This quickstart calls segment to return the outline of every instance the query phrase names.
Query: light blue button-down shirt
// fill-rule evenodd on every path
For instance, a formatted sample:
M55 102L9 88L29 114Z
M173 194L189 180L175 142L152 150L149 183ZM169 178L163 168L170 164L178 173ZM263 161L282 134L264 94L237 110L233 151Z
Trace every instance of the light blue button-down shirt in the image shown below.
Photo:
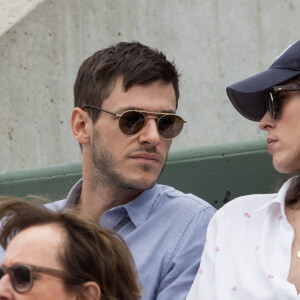
M156 184L153 188L146 190L134 200L124 205L112 208L104 213L99 223L101 226L115 230L123 237L130 249L136 264L139 278L142 288L142 300L181 300L185 299L198 269L206 235L207 225L216 210L206 202L191 194L185 194L168 186ZM73 207L78 201L81 191L82 182L80 179L71 190L66 199L48 204L50 208L56 210Z

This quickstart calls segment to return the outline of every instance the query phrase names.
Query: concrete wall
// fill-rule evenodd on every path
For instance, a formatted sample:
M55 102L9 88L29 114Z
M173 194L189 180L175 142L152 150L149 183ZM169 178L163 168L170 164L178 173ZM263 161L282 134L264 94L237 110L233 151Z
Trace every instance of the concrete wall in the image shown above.
M0 0L0 36L1 36L8 30L18 23L21 19L25 17L34 9L41 3L45 0Z
M3 32L0 38L0 132L1 158L0 171L11 169L29 168L80 161L80 150L72 135L69 123L73 102L73 85L78 68L82 61L97 50L120 41L129 41L136 40L162 50L169 59L174 59L179 70L182 74L179 114L188 120L183 132L173 143L173 150L208 145L266 138L259 130L257 123L247 121L234 110L225 93L225 87L229 84L254 74L267 68L280 53L290 44L299 39L300 19L300 1L284 0L145 0L65 0L19 1L15 3L33 4L32 9L28 9L26 16L10 24ZM14 2L0 0L0 12L5 15L4 4Z

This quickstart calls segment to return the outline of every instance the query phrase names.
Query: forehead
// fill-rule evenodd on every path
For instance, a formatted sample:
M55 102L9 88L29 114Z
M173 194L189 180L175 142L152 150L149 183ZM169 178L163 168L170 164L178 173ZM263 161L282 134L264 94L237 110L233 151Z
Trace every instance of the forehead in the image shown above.
M64 230L58 224L46 224L48 225L33 226L19 232L10 242L7 248L3 263L4 265L9 266L16 263L25 263L48 267L61 267L58 258L60 252L64 244L65 234Z
M172 83L166 83L162 81L157 81L149 84L143 85L134 85L125 91L123 87L123 82L120 76L116 81L114 86L109 97L104 100L102 107L108 109L123 109L134 108L152 111L176 111L176 100L175 91Z
M297 76L293 78L282 83L283 84L277 84L280 85L295 84L300 84L300 76Z

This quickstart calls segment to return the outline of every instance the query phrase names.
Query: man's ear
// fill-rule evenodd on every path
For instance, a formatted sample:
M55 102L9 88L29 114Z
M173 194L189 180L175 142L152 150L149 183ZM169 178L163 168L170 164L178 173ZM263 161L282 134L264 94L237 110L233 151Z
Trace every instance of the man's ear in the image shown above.
M92 120L91 120L86 112L78 107L75 107L72 112L71 119L71 126L73 134L77 141L81 144L86 144L90 141L90 137L92 125Z
M92 281L89 281L82 284L84 288L85 292L84 293L84 300L96 300L100 300L101 292L101 290L99 286L96 282ZM79 300L83 300L81 297L77 299Z

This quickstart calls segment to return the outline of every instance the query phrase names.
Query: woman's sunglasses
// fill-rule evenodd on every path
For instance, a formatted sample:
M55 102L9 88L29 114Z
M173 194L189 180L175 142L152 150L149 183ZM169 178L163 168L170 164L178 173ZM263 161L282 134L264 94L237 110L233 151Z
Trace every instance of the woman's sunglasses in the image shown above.
M91 108L99 110L113 115L119 119L119 127L122 132L126 135L133 135L137 133L145 126L147 118L151 117L156 119L157 128L160 135L161 136L166 139L171 139L176 137L182 131L183 125L187 122L179 116L175 114L171 113L162 113L150 112L139 110L130 110L126 111L121 114L116 114L94 106L90 105L84 105L84 108Z
M279 94L282 92L293 91L300 91L300 85L296 84L292 84L288 85L274 86L271 91L266 94L267 108L272 118L275 119L279 117L280 116L281 108L281 102Z
M54 269L50 268L41 267L27 264L16 264L9 267L0 266L0 280L5 274L9 274L10 281L14 290L19 293L24 293L28 292L32 289L34 281L33 273L44 273L56 277L67 280L76 279L72 275L64 271Z

